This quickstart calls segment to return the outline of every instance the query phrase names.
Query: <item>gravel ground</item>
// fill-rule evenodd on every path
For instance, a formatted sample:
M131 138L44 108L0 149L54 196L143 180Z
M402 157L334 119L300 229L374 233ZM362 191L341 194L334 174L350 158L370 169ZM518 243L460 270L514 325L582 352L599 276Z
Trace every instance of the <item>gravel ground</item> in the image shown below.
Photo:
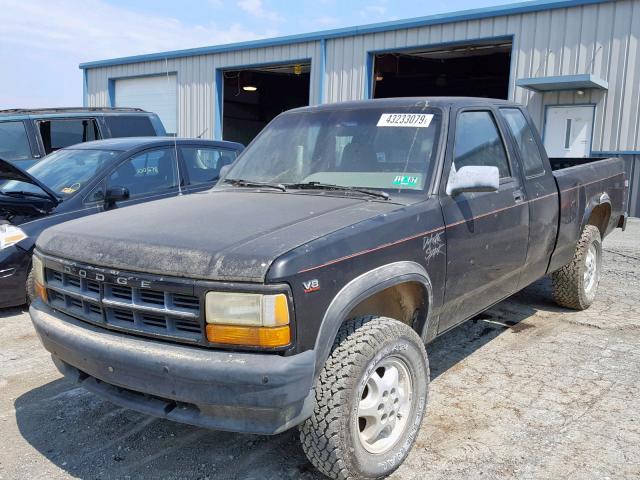
M432 343L428 348L433 376L427 414L417 443L404 465L390 478L397 479L636 479L640 477L640 251L640 221L631 221L625 234L618 231L605 240L604 270L597 301L587 312L573 312L556 307L551 299L549 280L544 279ZM319 479L298 445L296 430L272 437L214 432L156 419L115 406L63 380L40 345L26 313L19 310L0 311L0 479L103 478L229 479L271 479L292 478Z

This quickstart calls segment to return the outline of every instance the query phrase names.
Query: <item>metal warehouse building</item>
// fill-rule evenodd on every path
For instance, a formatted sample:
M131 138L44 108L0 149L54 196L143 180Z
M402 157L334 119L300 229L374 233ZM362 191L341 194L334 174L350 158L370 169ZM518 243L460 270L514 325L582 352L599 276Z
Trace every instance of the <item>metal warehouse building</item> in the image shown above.
M527 105L540 130L551 157L624 156L632 186L629 202L631 215L640 215L640 0L543 0L285 37L91 62L79 65L84 73L84 106L132 106L158 112L168 131L179 135L234 140L247 143L278 113L297 106L360 99L400 96L460 95L505 98Z

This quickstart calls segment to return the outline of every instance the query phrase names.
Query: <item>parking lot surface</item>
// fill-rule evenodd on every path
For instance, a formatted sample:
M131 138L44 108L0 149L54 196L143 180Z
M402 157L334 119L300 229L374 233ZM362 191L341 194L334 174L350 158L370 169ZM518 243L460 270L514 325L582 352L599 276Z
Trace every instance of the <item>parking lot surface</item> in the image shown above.
M574 312L556 307L552 300L549 279L543 279L471 321L444 335L428 346L432 373L429 407L420 435L406 462L391 479L636 479L640 477L640 232L640 221L631 220L626 232L615 231L604 243L603 275L596 303L586 312ZM62 379L39 342L26 313L18 309L0 311L0 479L92 478L241 479L321 478L308 463L298 443L296 429L273 437L210 431L153 418L115 406Z

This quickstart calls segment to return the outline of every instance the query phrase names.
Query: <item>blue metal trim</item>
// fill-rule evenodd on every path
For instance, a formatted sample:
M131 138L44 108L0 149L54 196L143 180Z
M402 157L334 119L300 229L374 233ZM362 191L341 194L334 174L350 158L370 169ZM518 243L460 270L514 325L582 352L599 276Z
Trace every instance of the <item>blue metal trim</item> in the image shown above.
M593 154L597 156L602 155L640 155L640 150L622 150L618 151L592 151L592 155Z
M88 90L88 73L86 69L82 71L83 75L83 85L82 97L83 107L87 108L88 102L88 98L87 94Z
M588 106L593 107L592 120L592 130L591 134L589 156L593 156L593 139L595 131L595 117L597 106L597 104L593 103L575 103L571 104L548 104L544 105L544 109L543 122L541 136L542 142L544 148L546 130L547 114L549 108L558 107L583 107Z
M364 99L372 99L374 94L374 78L375 56L375 52L370 51L366 52L365 67L365 92Z
M214 140L222 140L223 136L222 127L224 98L223 97L223 69L216 69L215 74L215 79L214 118Z
M267 47L337 38L402 29L414 28L432 25L527 13L586 5L604 3L609 0L538 0L516 3L506 6L480 8L402 20L393 21L301 34L215 46L204 47L133 56L97 61L81 63L78 68L83 69L167 59L242 50L246 49Z
M553 76L543 77L536 77L517 79L516 86L540 92L553 91L572 90L593 88L607 90L608 88L608 82L592 74L578 74L574 75Z
M325 93L324 89L325 85L326 67L326 39L320 39L320 48L319 71L319 84L318 103L320 104L324 103L325 99Z

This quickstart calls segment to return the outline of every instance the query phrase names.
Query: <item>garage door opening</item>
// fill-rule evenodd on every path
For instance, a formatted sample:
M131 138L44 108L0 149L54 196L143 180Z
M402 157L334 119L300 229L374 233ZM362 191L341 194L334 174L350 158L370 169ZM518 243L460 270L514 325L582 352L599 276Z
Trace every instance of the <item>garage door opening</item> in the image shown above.
M390 52L375 55L373 69L373 98L405 97L410 96L472 96L507 99L511 56L511 41L463 45L452 47L405 52Z
M246 145L277 115L290 109L309 105L310 83L310 63L305 64L290 64L223 72L224 84L223 96L224 100L223 111L222 133L225 140L236 141Z

